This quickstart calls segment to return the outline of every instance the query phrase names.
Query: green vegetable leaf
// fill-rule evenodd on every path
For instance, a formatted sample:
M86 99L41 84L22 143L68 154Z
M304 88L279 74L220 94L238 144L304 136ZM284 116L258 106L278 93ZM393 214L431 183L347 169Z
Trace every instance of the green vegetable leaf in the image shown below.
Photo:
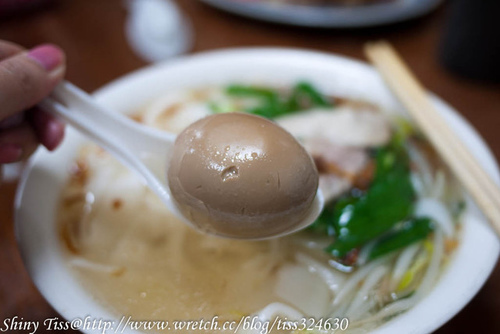
M309 109L313 107L332 107L332 105L326 97L310 84L306 82L299 82L288 94L266 87L238 85L231 85L226 88L226 92L230 97L241 98L248 98L255 99L257 106L249 108L245 111L253 114L272 119L281 116L292 113ZM214 112L220 112L227 109L212 103L211 107Z
M414 243L424 239L433 231L434 227L430 219L425 217L426 218L415 218L403 223L399 228L396 228L378 241L370 252L369 259L372 260L397 250L408 246Z
M337 202L335 206L329 205L325 206L325 207L318 218L313 224L309 226L309 229L315 232L328 235L329 236L334 236L338 233L335 228L334 224L331 223L339 219L340 218L335 216L342 212L347 206L352 206L355 202L357 198L349 196L342 198Z
M277 97L277 93L275 90L267 88L254 86L235 85L231 85L226 88L226 91L229 95L243 97L253 97L265 99L273 99Z
M331 215L330 224L335 232L336 238L335 242L328 247L327 251L337 258L342 258L351 250L362 246L369 241L375 239L391 229L396 224L408 218L412 212L415 195L410 179L409 158L405 149L400 143L395 142L377 150L376 155L376 171L374 179L366 193L355 196L351 195L335 203Z
M274 118L279 116L288 112L288 111L278 92L269 88L252 86L234 85L229 85L226 90L227 94L234 97L240 97L253 98L257 100L258 106L250 108L244 111L267 118Z
M314 106L321 107L332 107L332 104L314 87L310 84L306 82L299 82L295 87L288 101L288 106L289 110L304 110Z

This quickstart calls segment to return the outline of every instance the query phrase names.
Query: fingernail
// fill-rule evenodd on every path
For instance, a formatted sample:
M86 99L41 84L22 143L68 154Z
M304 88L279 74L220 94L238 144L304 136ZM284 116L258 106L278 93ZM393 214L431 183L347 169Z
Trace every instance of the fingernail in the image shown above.
M60 143L64 137L65 128L63 123L50 114L35 107L31 114L33 124L38 137L40 141L47 149L51 151L55 149Z
M2 164L6 163L10 163L18 161L21 157L23 152L22 153L22 148L18 145L14 144L4 143L5 144L0 144L0 163Z
M63 124L55 119L51 119L46 126L45 140L42 142L49 151L53 151L60 144L64 137L65 129Z
M64 55L60 48L49 44L36 47L28 52L27 56L33 59L43 67L49 72L55 69L62 64Z

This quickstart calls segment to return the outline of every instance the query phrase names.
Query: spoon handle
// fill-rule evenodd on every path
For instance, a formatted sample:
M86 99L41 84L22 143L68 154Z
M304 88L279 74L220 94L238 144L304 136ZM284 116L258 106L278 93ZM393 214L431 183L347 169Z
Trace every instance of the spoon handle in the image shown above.
M51 95L40 103L41 108L54 114L84 134L98 144L116 155L124 158L132 153L126 149L129 136L135 130L131 124L133 122L118 114L109 111L94 102L93 99L81 90L68 82L63 82L56 87Z
M39 103L40 107L60 118L120 160L124 164L144 178L147 183L164 201L167 206L172 207L169 191L165 185L141 159L141 152L150 148L156 149L167 146L174 141L175 136L151 129L147 129L142 125L131 120L118 113L111 112L97 103L86 93L68 82L63 82L57 86L52 95Z
M87 134L92 136L97 133L105 134L106 138L113 137L118 143L128 147L133 151L142 151L148 143L144 143L136 138L135 134L141 135L141 137L151 137L151 133L156 131L140 124L119 113L111 111L97 103L92 97L85 92L69 82L64 81L55 88L47 102L42 104L51 103L53 106L55 102L60 105L57 110L58 116L74 126L80 129L85 126ZM170 138L164 133L162 133L163 140L168 140L173 141L174 137Z
M96 121L89 121L90 116L83 116L86 112L93 113L89 107L79 111L74 110L74 106L70 109L64 105L50 97L48 97L38 104L40 107L60 118L83 134L110 153L123 163L147 178L148 170L146 166L125 146L119 142L117 137L110 135L109 131Z

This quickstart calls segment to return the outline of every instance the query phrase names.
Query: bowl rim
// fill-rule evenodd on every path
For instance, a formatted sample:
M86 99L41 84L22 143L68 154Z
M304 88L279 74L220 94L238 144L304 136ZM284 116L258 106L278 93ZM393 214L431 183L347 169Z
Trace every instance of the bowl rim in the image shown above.
M500 249L498 241L491 230L485 225L484 218L472 207L464 225L463 240L449 266L431 292L413 308L371 332L374 333L429 333L444 324L463 308L481 288L494 268L499 255ZM235 48L200 53L149 66L121 77L106 85L93 94L102 103L115 107L121 111L134 109L130 98L121 98L147 82L153 83L159 76L175 72L194 71L199 67L206 68L207 72L214 73L213 64L224 65L223 71L231 71L231 65L252 62L267 64L271 67L278 66L319 71L321 66L328 68L347 68L348 75L361 76L372 84L375 89L370 94L382 94L390 99L380 100L382 105L387 104L398 107L382 82L381 78L371 66L359 61L340 56L308 50L285 48ZM93 316L108 319L118 318L90 297L69 273L56 273L62 281L57 284L48 282L52 277L48 267L36 260L48 250L49 257L43 264L53 265L62 259L60 245L50 244L38 244L36 232L30 230L40 228L34 225L39 217L25 205L34 196L30 192L33 186L33 176L41 168L45 173L50 166L46 161L49 154L40 147L28 163L20 180L15 200L15 231L24 264L38 289L49 303L66 319L74 319L90 312L98 312ZM439 98L432 96L432 101L447 120L457 127L461 137L466 139L466 144L475 148L474 152L482 164L498 183L500 179L500 172L493 155L483 140L470 124L456 111ZM68 148L79 135L72 129L68 129L68 137L60 151ZM56 288L74 293L72 301L63 299ZM471 267L477 272L463 266L458 268L458 264L475 258L479 256ZM181 83L195 88L198 79L193 77ZM463 275L463 282L451 279L450 269L454 269L454 275ZM72 302L75 298L83 300L78 307ZM313 74L310 81L319 80L320 74ZM227 73L216 80L225 79L225 83L229 82ZM459 290L449 292L450 286ZM50 240L44 242L54 241L53 235ZM90 329L86 333L94 333Z

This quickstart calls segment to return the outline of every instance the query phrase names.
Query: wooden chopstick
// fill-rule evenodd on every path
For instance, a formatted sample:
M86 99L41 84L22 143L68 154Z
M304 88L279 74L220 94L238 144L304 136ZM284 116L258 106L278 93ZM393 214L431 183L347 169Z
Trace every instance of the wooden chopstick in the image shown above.
M463 142L449 126L430 101L424 89L390 44L386 42L376 42L366 44L365 53L369 59L378 70L388 85L406 108L417 124L454 174L471 196L487 218L496 233L500 238L500 189L480 165Z

